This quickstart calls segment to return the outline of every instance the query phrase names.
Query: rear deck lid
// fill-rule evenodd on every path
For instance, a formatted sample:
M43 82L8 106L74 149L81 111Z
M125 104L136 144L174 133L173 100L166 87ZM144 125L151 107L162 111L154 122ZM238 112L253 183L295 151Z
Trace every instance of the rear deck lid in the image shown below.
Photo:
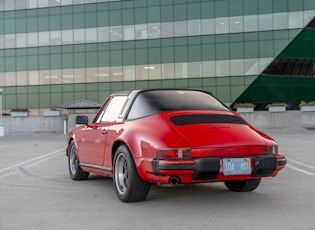
M241 146L266 145L263 137L247 124L247 122L237 115L232 112L202 113L199 112L182 114L178 113L169 114L165 114L165 117L173 128L190 144L192 148L213 147Z

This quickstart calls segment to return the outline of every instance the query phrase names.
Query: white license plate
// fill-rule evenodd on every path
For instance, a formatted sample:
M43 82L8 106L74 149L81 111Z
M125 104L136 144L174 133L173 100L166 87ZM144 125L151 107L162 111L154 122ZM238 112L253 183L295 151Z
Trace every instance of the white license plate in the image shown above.
M231 158L227 159L223 159L223 174L226 175L246 175L251 174L251 162L250 158Z

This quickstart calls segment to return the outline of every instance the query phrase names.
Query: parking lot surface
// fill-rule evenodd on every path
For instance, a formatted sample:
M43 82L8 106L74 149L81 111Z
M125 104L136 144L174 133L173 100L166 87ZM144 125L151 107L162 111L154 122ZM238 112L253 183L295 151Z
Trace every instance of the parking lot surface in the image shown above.
M270 135L278 141L280 152L287 156L288 160L287 167L279 173L277 177L263 179L259 188L253 192L245 193L234 193L227 190L223 183L216 183L185 185L176 187L166 187L152 186L147 200L136 203L121 203L115 195L112 179L93 175L86 181L72 181L69 177L65 152L66 144L65 136L58 134L23 134L0 137L0 230L33 229L31 230L82 229L165 229L169 230L176 229L295 229L315 230L315 150L315 130L300 129L267 129L262 131Z

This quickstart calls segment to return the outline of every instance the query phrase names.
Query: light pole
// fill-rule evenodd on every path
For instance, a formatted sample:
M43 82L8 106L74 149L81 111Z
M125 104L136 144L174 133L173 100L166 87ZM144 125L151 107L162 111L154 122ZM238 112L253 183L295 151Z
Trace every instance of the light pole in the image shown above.
M0 88L0 137L3 136L4 136L4 127L2 125L3 121L2 120L2 112L3 114L2 109L2 96L3 90L4 89Z

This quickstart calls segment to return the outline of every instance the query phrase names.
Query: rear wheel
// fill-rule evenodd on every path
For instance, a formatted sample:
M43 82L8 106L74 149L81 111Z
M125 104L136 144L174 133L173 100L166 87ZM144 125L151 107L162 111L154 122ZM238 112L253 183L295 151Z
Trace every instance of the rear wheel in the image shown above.
M124 202L132 202L145 200L149 192L150 188L150 184L142 180L139 176L137 172L136 167L130 152L128 148L124 144L117 149L115 154L114 161L114 165L113 180L115 188L116 193L119 199Z
M230 191L239 192L246 192L255 190L259 185L261 181L260 177L259 179L252 179L236 181L226 181L224 182L226 186Z
M75 143L73 142L75 141L71 141L70 146L70 150L68 154L68 164L70 177L74 180L85 180L88 178L89 174L88 172L84 172L80 167L79 162L79 160Z

